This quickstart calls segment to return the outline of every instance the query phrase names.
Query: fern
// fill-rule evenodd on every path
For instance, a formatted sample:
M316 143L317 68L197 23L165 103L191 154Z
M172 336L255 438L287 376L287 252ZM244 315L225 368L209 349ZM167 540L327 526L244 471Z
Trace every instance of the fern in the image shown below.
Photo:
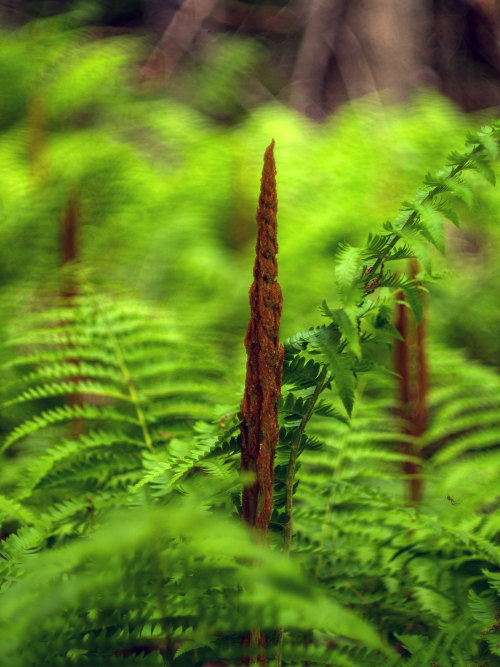
M45 408L29 417L6 437L3 449L14 448L22 458L34 447L39 434L51 428L57 444L50 445L35 458L31 457L24 471L16 466L18 479L10 479L11 488L15 484L13 499L23 505L10 508L7 516L24 524L28 517L41 520L40 511L49 504L60 502L68 496L76 501L72 519L69 507L64 520L80 525L83 517L118 501L125 503L129 488L143 477L143 459L147 452L166 451L174 437L182 439L192 431L191 422L212 413L216 391L220 393L221 367L217 362L200 364L195 345L183 344L174 330L167 335L164 320L146 308L130 302L108 301L103 296L90 295L79 297L74 306L55 310L34 318L35 329L14 339L24 350L14 363L17 370L36 367L16 381L17 395L5 405L39 402ZM45 512L42 519L60 533L60 523ZM70 438L76 424L78 436ZM53 404L54 399L63 399L65 403ZM197 458L190 454L192 466Z
M399 491L404 481L398 463L414 459L394 449L403 440L397 423L391 375L378 373L372 355L375 342L387 343L395 334L390 312L400 290L419 321L423 284L384 267L388 262L416 255L431 274L429 243L443 249L443 219L458 221L452 207L471 198L464 172L474 170L490 180L500 125L469 137L465 153L451 155L448 168L428 178L413 200L405 203L399 217L364 246L343 244L336 257L337 304L321 308L328 325L309 328L286 340L270 548L262 549L227 514L239 515L241 481L237 472L240 445L238 404L224 387L229 365L227 343L219 331L216 346L180 325L178 315L165 317L136 303L90 293L35 317L33 331L18 332L10 349L18 349L8 372L21 375L5 406L26 416L7 436L2 511L0 642L3 657L10 665L63 664L162 664L199 665L217 659L235 663L255 659L247 634L257 627L266 636L266 659L293 664L359 665L449 663L496 658L499 550L496 480L497 458L497 376L469 363L462 377L463 357L436 353L446 367L439 369L431 402L432 424L424 439L412 443L428 457L423 469L429 490L421 513L405 506ZM82 96L87 105L92 101L94 86L108 74L100 68ZM189 249L187 274L204 257L194 242ZM484 472L481 478L467 480L472 456ZM91 46L79 76L94 62ZM219 260L218 270L227 289L226 265ZM174 141L159 121L163 142ZM208 236L193 230L201 247ZM488 503L481 496L481 483L489 494ZM293 559L278 553L283 544ZM223 363L213 359L224 349Z
M293 565L276 554L262 552L238 526L195 509L194 500L184 508L179 504L166 511L115 515L88 539L70 544L63 550L46 552L30 564L26 560L24 581L5 592L0 617L0 634L6 657L11 665L34 664L50 657L56 663L72 656L80 665L104 655L116 655L132 646L152 647L159 640L172 660L174 653L187 664L206 659L215 652L222 658L234 659L241 655L238 639L253 619L271 626L281 621L291 627L306 628L313 624L328 637L340 635L365 642L376 649L385 650L379 639L366 623L310 587ZM242 563L242 553L246 562L259 560L258 569ZM122 576L128 577L127 593L121 589ZM276 596L283 601L288 597L289 605L276 605ZM113 599L112 606L101 605L101 599ZM239 604L241 614L234 616L234 604ZM26 601L35 599L37 604L26 607ZM212 604L204 603L208 594ZM186 580L186 571L192 572Z
M422 515L405 506L394 495L395 482L402 485L404 479L397 464L398 460L412 458L394 451L394 443L401 441L395 410L391 377L383 374L373 375L359 387L355 410L349 425L336 421L323 421L319 414L311 423L310 429L322 442L321 449L304 450L295 502L295 538L292 549L309 565L311 573L339 599L348 600L349 604L381 622L388 632L395 632L417 666L427 659L439 663L467 664L467 656L485 660L496 650L471 616L470 597L489 589L483 630L494 626L498 598L491 572L497 572L499 561L498 538L500 526L496 510L498 503L495 452L481 473L481 460L488 450L474 460L477 478L471 480L471 460L452 448L457 433L450 422L470 406L476 416L473 431L478 441L491 429L493 406L496 401L496 372L476 364L465 363L461 355L432 349L431 366L434 370L434 388L431 394L431 421L428 438L421 444L430 457L424 468L428 489ZM360 664L377 665L378 658L367 653ZM442 450L436 455L431 443L438 433ZM449 448L454 452L441 463L439 454ZM464 477L460 484L452 484L459 470ZM483 569L486 562L491 563L490 580ZM455 507L445 498L449 493L458 503ZM436 618L440 628L446 628L444 636L437 633ZM398 664L398 657L386 664Z

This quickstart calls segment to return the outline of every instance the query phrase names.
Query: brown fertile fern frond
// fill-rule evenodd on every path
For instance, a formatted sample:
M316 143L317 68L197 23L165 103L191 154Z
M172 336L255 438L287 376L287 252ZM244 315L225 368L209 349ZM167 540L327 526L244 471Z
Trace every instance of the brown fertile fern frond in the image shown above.
M68 269L63 275L63 281L61 295L67 306L71 307L78 292L78 287L73 268L71 264L79 260L79 233L81 225L81 219L80 200L78 191L74 190L69 192L67 204L60 217L60 249L61 267ZM73 438L78 438L84 431L84 420L80 418L73 418L71 425L71 434ZM81 394L74 393L67 396L66 400L70 406L84 406L84 400ZM83 378L75 374L68 381L78 384ZM75 365L75 371L78 367L77 359L70 359L69 362Z
M278 402L281 395L281 380L284 352L283 346L279 342L279 327L282 308L282 292L277 280L278 270L276 255L278 251L277 234L277 218L276 172L273 140L265 151L257 218L258 229L254 270L254 281L249 291L251 313L244 343L247 351L247 364L245 390L241 410L241 471L255 473L255 480L243 489L242 500L242 519L262 535L266 535L272 511L272 497L274 478L274 458L279 437L278 414Z
M427 424L427 395L429 390L428 367L426 348L426 298L425 293L422 293L423 305L423 316L421 321L416 330L416 364L417 368L416 372L417 380L416 384L417 390L415 400L415 411L414 422L415 426L414 435L419 438L424 434ZM418 261L415 259L410 260L411 273L411 277L415 279L419 271Z
M419 439L424 434L427 422L427 411L428 377L426 347L426 311L424 299L424 314L420 323L414 328L409 326L407 308L404 304L404 293L398 293L398 299L396 327L404 340L396 339L394 346L395 354L395 370L399 377L398 383L399 415L402 425L402 433ZM412 461L404 461L403 466L403 472L409 476L407 493L409 504L418 505L422 496L422 472L421 465ZM414 445L405 441L401 446L402 453L417 457L421 457L421 450ZM411 278L416 278L419 269L417 260L413 259L410 263Z

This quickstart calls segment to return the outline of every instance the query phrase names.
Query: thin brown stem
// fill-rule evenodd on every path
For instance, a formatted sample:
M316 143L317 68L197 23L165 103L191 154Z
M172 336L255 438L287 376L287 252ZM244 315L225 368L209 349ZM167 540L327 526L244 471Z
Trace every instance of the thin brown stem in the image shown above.
M292 444L290 450L290 454L285 485L286 485L286 508L287 522L284 527L284 549L285 553L289 553L291 547L293 524L293 491L296 463L298 455L300 444L304 435L306 426L311 417L318 398L323 388L327 373L327 366L324 366L319 377L315 390L309 402L307 410L300 423L296 438Z
M399 377L398 382L398 413L401 420L401 433L408 438L421 438L425 430L427 418L427 411L426 404L428 388L428 379L425 343L425 301L424 305L424 315L421 322L415 327L409 325L408 314L408 309L404 302L404 295L400 292L397 313L396 327L404 340L396 340L394 345L395 357L395 370ZM402 465L403 471L408 477L407 497L410 504L415 506L419 504L422 494L421 464L414 460L405 460ZM415 442L406 439L401 444L400 449L403 454L416 458L422 455ZM410 264L410 271L412 278L416 278L419 269L417 260L412 260Z
M117 339L110 324L105 317L106 328L124 379L127 384L130 400L134 405L145 443L150 452L154 450L152 440L149 433L145 416L141 406L140 400L137 394L134 383L130 374L120 347Z
M386 249L381 256L377 258L377 259L371 268L370 272L373 276L377 270L386 259L393 248L401 238L400 234L394 233L393 238L389 243ZM429 201L441 191L440 186L431 190L421 202L425 203ZM451 171L448 178L452 178L465 168L460 165L456 165ZM414 211L402 227L403 230L409 223L414 221L417 214ZM472 155L480 151L482 147L476 147L471 152Z
M287 518L287 522L284 527L284 550L286 554L289 554L291 548L293 525L293 492L296 464L298 456L300 444L304 435L306 426L312 415L316 403L324 385L328 371L327 366L324 366L320 375L314 392L310 399L306 413L302 417L296 437L290 448L290 454L286 480L286 501L285 505ZM275 657L275 662L277 667L281 667L282 663L282 659L284 636L284 628L280 627L278 631L277 649Z

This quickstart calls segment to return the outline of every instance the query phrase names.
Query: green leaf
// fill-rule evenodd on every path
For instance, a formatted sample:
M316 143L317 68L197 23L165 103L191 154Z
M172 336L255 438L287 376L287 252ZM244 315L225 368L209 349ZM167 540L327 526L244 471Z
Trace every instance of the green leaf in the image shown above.
M423 317L423 308L421 296L421 291L423 288L414 280L409 279L406 275L398 275L388 271L382 277L380 282L381 286L393 288L398 288L404 293L407 302L414 314L418 325Z
M445 217L453 223L456 227L460 227L460 223L458 215L456 211L455 210L448 207L441 207L441 205L439 209Z
M408 282L401 286L401 290L402 290L409 305L415 317L418 326L422 320L423 316L423 306L420 288L416 283Z
M337 282L341 288L350 286L356 278L363 263L363 259L362 255L363 249L358 247L354 247L346 243L340 245L336 254L336 266L335 270Z
M350 316L345 309L341 308L331 311L326 304L326 300L323 303L324 312L328 312L329 315L347 341L351 349L358 359L362 355L358 329L356 319Z
M413 251L414 255L424 267L427 273L431 274L432 270L428 242L423 238L421 233L418 229L409 227L401 228L391 227L394 229L394 233L398 234L408 247Z
M496 140L493 135L493 128L488 126L483 126L480 131L474 134L470 132L467 136L466 145L477 146L481 146L492 160L496 159L498 155L498 145Z
M443 254L445 250L445 240L444 225L442 215L432 203L422 203L418 205L418 211L420 215L420 219L425 228L428 232L433 243Z
M464 181L460 178L456 176L454 177L449 177L446 182L450 191L456 197L464 202L468 207L472 207L474 202L473 194L469 186L463 182Z
M348 415L351 417L354 403L354 394L356 383L356 379L353 370L353 360L346 354L339 351L335 335L329 327L320 333L319 340L319 345L321 350L327 359L337 390Z
M319 332L324 327L323 325L319 327L312 327L296 334L284 340L283 344L285 349L285 354L293 355L305 350L308 346L316 341Z
M493 187L496 183L496 177L489 160L484 154L476 153L470 156L470 160L475 168Z
M397 328L393 325L391 321L392 317L392 310L389 306L382 304L379 308L378 312L373 320L373 324L374 328L380 331L381 330L388 334L391 338L394 337L402 341L404 340Z

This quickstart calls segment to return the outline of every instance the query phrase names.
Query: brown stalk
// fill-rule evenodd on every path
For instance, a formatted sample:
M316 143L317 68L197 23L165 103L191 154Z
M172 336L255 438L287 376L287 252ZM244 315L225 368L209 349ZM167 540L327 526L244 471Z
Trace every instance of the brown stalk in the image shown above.
M263 537L267 534L272 508L272 498L274 478L274 459L279 437L278 414L278 402L281 395L281 380L284 350L279 341L279 327L282 308L282 292L277 280L278 270L276 255L278 251L276 215L277 211L276 172L273 140L265 151L257 218L258 228L254 269L254 280L249 292L251 313L244 342L247 353L247 364L245 390L241 410L241 471L255 474L255 480L242 491L242 519Z
M422 294L423 306L423 316L421 321L416 330L416 375L417 381L415 386L416 392L414 400L415 405L414 422L414 436L419 437L424 434L427 423L427 404L428 382L428 372L426 348L426 300L425 293ZM419 270L417 259L412 259L410 264L412 278L415 278Z
M70 267L67 266L74 262L78 259L78 238L80 223L80 205L78 192L74 191L70 191L65 209L61 212L61 232L60 243L61 263L62 267L70 270L64 277L64 284L62 290L62 296L69 299L75 297L77 293L77 286Z
M278 402L281 395L281 380L284 352L283 346L279 342L279 326L282 309L282 291L277 281L278 269L276 255L278 251L277 234L277 211L276 170L274 156L274 139L265 151L257 216L257 232L256 255L253 274L254 280L249 291L250 317L244 342L247 353L247 364L245 390L241 410L241 471L255 475L254 480L242 490L242 519L262 538L266 537L272 510L272 499L274 479L274 459L279 437L278 412ZM264 665L268 662L264 652L266 637L257 628L242 638L242 646L248 646L257 654L242 663Z
M63 282L61 293L64 301L71 307L78 292L78 287L72 264L79 259L78 237L80 225L80 203L78 191L70 191L66 206L61 215L61 234L60 243L61 263L63 270ZM79 437L84 429L84 422L82 418L75 417L71 423L71 434L73 438ZM82 394L75 393L67 396L67 403L73 407L81 407L85 403ZM77 384L83 379L76 374L68 379L70 383ZM75 371L78 367L78 359L69 359L68 361L75 366Z
M28 98L26 114L27 135L26 136L28 161L32 178L37 187L44 187L50 177L50 166L48 158L48 147L49 141L47 99L44 94L36 91ZM78 289L72 264L79 259L78 237L81 224L80 199L78 191L74 190L69 192L67 203L60 215L60 263L62 270L62 279L61 292L62 302L69 306L73 305L74 299L77 295ZM70 427L72 437L76 438L83 432L84 420L80 418L73 418ZM81 394L75 393L67 396L66 400L69 405L79 407L83 405L83 398ZM82 378L76 375L67 379L76 385ZM77 359L68 359L69 363L73 364L77 370Z
M404 340L396 340L394 348L395 352L395 371L400 376L398 383L399 416L402 424L402 433L415 438L419 438L424 434L427 421L427 409L428 377L426 353L426 333L425 304L424 300L424 314L419 325L415 327L409 326L408 309L404 303L399 303L396 312L396 327ZM421 463L406 460L403 464L403 473L409 476L407 495L409 503L413 505L418 505L422 495ZM415 444L404 441L401 445L401 453L421 458L421 451ZM418 274L418 261L413 259L410 264L410 271L413 279ZM404 301L404 295L400 293L397 300Z

